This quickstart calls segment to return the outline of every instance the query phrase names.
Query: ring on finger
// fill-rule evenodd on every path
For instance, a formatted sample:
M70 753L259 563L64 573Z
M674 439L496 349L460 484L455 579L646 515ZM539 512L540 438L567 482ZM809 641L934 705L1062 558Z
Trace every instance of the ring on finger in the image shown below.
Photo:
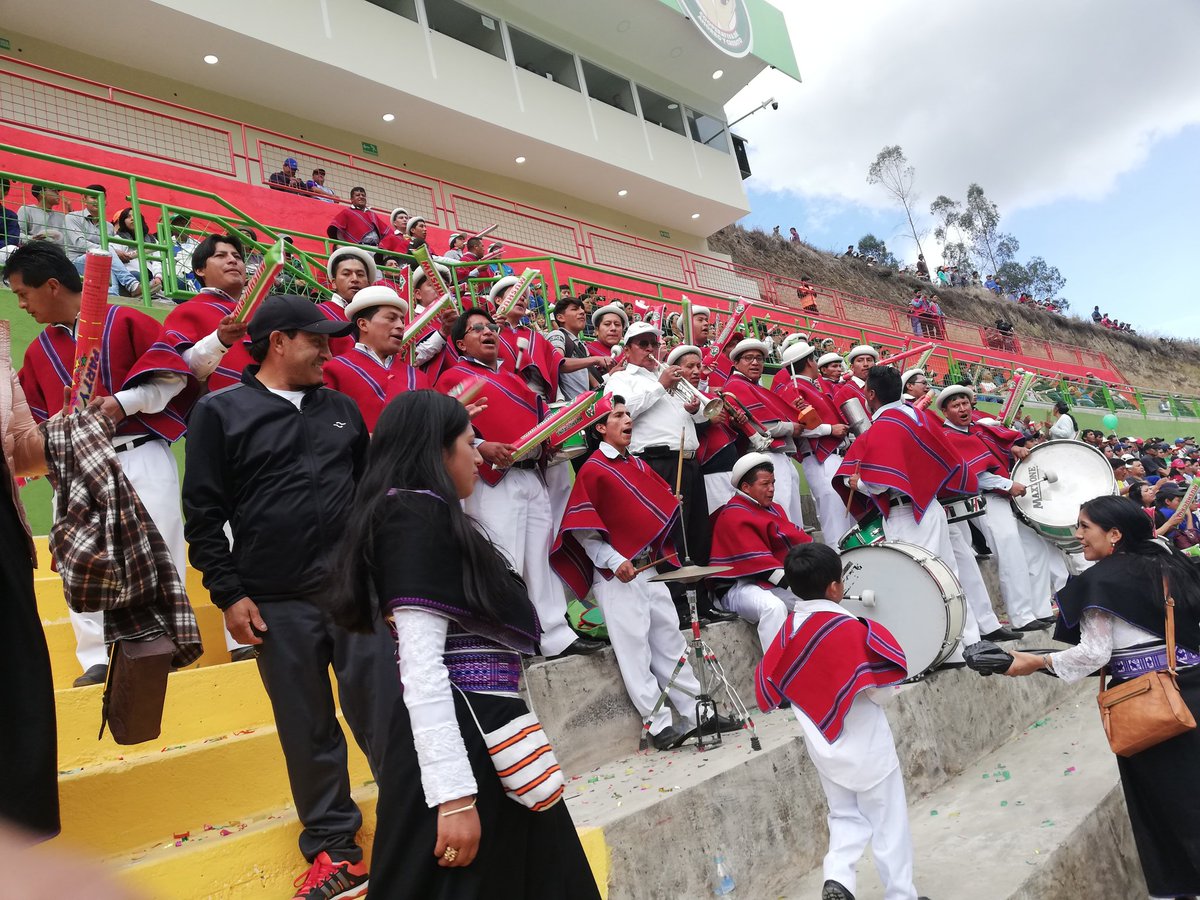
M459 851L455 848L447 846L444 851L442 857L447 863L453 863L457 857Z

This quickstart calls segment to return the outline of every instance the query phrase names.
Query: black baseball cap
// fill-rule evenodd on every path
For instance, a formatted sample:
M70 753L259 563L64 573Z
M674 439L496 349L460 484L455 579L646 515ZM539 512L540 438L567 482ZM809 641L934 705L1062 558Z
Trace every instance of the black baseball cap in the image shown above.
M1158 497L1161 499L1173 499L1182 497L1185 492L1183 488L1174 482L1166 480L1161 480L1157 483L1158 489Z
M295 330L338 337L349 335L354 327L351 323L331 320L310 300L295 295L269 295L254 314L248 328L248 337L252 343L268 338L272 332Z

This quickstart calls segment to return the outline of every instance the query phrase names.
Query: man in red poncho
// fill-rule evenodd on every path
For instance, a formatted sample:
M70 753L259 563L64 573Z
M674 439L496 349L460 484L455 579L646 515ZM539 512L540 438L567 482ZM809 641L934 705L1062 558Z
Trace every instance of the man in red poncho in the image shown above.
M551 502L542 471L545 465L538 449L514 463L514 443L546 417L546 404L521 379L500 364L498 356L498 327L484 309L468 309L456 322L450 336L460 355L456 364L442 373L434 385L438 391L450 394L481 379L486 383L478 399L488 405L471 420L480 442L476 446L483 461L479 467L481 481L463 507L479 523L524 579L542 627L540 650L545 657L594 652L604 644L576 636L566 621L566 600L561 581L552 573L548 557L554 534Z
M348 321L346 309L360 290L376 283L380 278L374 258L368 252L356 247L342 247L330 254L327 263L327 276L333 293L331 297L317 304L322 313L332 321ZM330 352L336 357L350 351L354 345L354 339L348 336L330 339Z
M112 442L127 478L164 539L182 579L186 564L186 547L179 504L178 470L169 445L185 434L185 416L198 391L180 357L162 342L160 323L132 307L109 304L106 311L100 347L100 364L94 391L104 413L119 424ZM71 388L77 355L77 335L82 298L82 279L60 246L36 240L12 252L2 272L24 311L45 328L28 347L18 377L34 418L42 423L63 410L65 390ZM77 655L84 674L74 683L78 686L102 683L108 671L102 612L69 614L77 641Z
M327 237L346 243L373 246L378 246L388 232L388 228L382 217L367 206L367 193L364 187L358 186L351 189L349 206L340 208L327 228Z
M668 484L643 461L628 453L634 425L621 397L610 394L593 407L590 440L599 445L579 470L566 512L551 553L551 565L567 585L582 598L590 588L601 608L628 695L649 729L653 745L661 751L679 745L693 733L696 726L694 698L701 688L692 670L686 665L680 670L669 696L684 725L676 729L666 703L656 713L653 708L670 678L676 662L688 652L667 584L650 581L654 562L675 553L669 536L679 517L679 503ZM741 725L719 716L720 730L734 730Z
M867 409L867 400L865 392L865 380L867 372L880 361L879 353L873 346L864 344L852 348L846 356L846 360L850 375L839 383L834 393L835 403L840 410L841 404L852 398L858 399Z
M765 651L778 632L797 598L785 585L783 564L790 547L812 541L808 534L791 523L780 506L774 503L774 466L770 458L760 453L749 453L734 464L730 479L737 492L713 518L713 546L710 562L712 566L728 566L729 570L714 577L714 592L720 594L719 606L756 625L760 641Z

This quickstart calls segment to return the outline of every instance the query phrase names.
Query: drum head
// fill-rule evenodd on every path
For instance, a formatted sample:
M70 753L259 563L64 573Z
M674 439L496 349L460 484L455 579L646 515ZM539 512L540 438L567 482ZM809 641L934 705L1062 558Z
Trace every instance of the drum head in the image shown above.
M1037 529L1056 537L1065 529L1068 535L1074 530L1080 506L1095 497L1116 494L1116 483L1111 464L1103 453L1084 443L1072 440L1054 440L1037 446L1014 467L1013 479L1027 486L1026 494L1012 500L1019 513ZM1047 473L1053 480L1046 480Z
M841 554L845 595L842 605L849 614L879 622L893 634L905 652L909 677L915 676L933 667L948 657L961 636L965 613L964 593L952 571L937 557L921 547L901 542L886 542L848 550ZM865 591L874 591L874 599L868 603L848 597L862 595Z

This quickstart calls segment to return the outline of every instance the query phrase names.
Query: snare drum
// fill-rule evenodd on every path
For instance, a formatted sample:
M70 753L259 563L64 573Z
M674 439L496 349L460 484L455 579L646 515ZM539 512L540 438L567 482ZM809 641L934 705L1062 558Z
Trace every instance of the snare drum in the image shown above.
M877 511L873 511L856 525L845 533L838 542L837 546L839 550L844 551L856 548L878 544L885 540L883 528L883 516Z
M584 431L580 431L568 437L560 443L553 443L550 447L556 454L549 465L555 465L581 455L587 453L586 437Z
M1012 505L1019 518L1035 531L1057 544L1066 552L1075 552L1082 548L1074 536L1080 505L1098 496L1117 494L1117 486L1110 462L1100 451L1089 445L1076 440L1052 440L1035 447L1025 459L1018 461L1013 470L1012 479L1027 486L1026 495L1012 498Z
M982 495L963 497L939 501L946 511L948 523L953 523L967 520L981 516L986 512L986 498Z
M887 542L851 549L841 553L845 596L841 605L850 614L880 623L892 633L905 652L909 677L921 674L946 660L960 640L965 619L965 598L960 584L950 568L939 558L923 547L903 542ZM873 597L862 599L863 591L873 591Z

